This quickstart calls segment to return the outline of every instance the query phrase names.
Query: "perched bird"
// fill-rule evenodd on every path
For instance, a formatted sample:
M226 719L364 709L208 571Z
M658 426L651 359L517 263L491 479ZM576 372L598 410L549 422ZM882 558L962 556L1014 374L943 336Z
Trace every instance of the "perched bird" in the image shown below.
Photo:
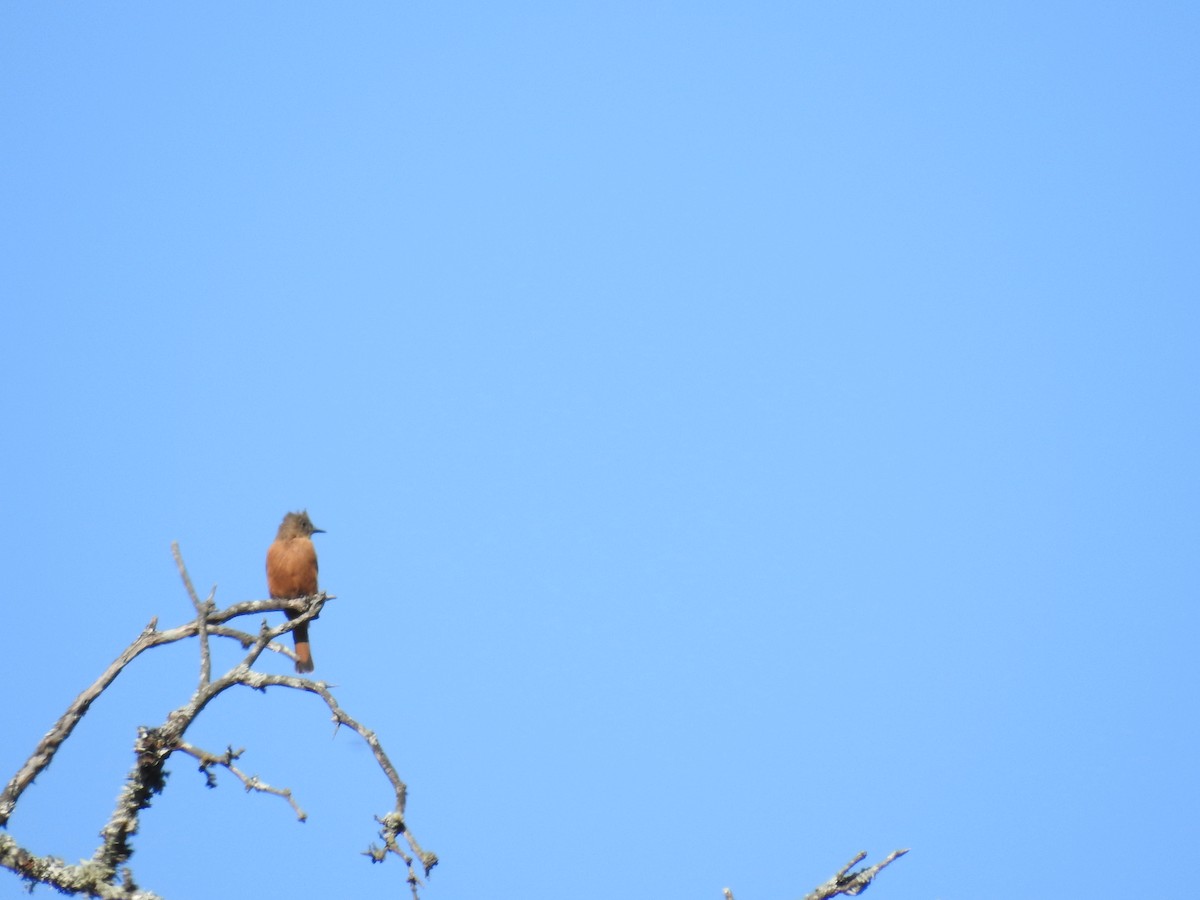
M274 541L268 549L266 563L268 589L272 599L294 599L318 593L318 562L311 535L315 533L324 533L323 529L314 527L306 511L286 513ZM312 672L314 668L308 634L308 622L293 629L296 657L295 670L300 673ZM288 619L294 619L298 614L287 611Z

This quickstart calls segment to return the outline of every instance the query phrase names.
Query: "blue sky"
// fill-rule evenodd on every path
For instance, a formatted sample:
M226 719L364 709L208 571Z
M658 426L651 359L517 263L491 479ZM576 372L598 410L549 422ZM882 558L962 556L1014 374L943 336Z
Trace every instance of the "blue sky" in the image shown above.
M263 556L284 511L306 507L317 524L323 587L338 596L312 629L317 676L336 684L346 710L377 731L410 787L409 824L442 859L424 896L548 898L799 897L856 853L913 848L871 888L879 900L1010 898L1015 883L1056 898L1144 892L1147 872L1188 860L1197 842L1198 237L1198 10L1189 3L587 3L6 5L0 12L0 277L4 286L0 524L8 649L0 658L7 710L0 759L6 780L70 700L155 616L172 625L190 614L168 548L179 540L195 581L224 603L264 597ZM364 750L309 697L229 695L189 735L211 750L245 746L245 769L294 790L311 819L300 826L277 798L247 795L228 777L212 792L182 759L143 823L132 862L141 885L176 900L218 896L397 897L404 872L360 858L388 789ZM128 767L134 730L183 703L196 678L194 646L143 657L103 698L9 823L20 842L70 860L90 855Z

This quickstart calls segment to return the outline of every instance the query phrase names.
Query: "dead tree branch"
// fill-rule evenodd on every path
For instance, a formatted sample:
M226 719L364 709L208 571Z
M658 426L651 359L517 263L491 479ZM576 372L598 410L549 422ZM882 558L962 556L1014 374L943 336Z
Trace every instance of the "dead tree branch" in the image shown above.
M861 851L829 880L804 897L803 900L827 900L840 894L855 896L862 892L871 882L877 873L896 859L907 853L909 849L900 849L893 852L881 862L873 866L850 872L851 868L867 856L866 851ZM723 892L724 900L734 900L734 895L728 887Z
M851 868L867 856L866 851L861 851L829 880L804 897L804 900L826 900L840 894L855 896L862 892L881 870L909 851L907 848L894 851L878 864L851 872Z
M244 748L234 751L230 746L223 755L216 755L185 742L180 742L176 750L190 755L200 761L199 770L205 775L207 786L214 789L217 785L216 779L211 770L215 765L225 768L242 782L247 792L255 791L273 794L285 798L296 814L300 822L307 821L307 813L298 805L291 790L287 788L275 788L263 781L256 775L248 776L232 763L245 752Z
M207 684L211 676L211 657L208 636L208 625L206 613L212 610L215 587L203 604L199 600L185 565L177 542L171 542L172 554L190 599L197 614L198 634L200 646L200 686Z
M252 668L265 650L295 659L293 651L275 639L318 617L331 596L321 593L298 599L241 602L219 610L214 603L215 590L202 602L196 593L176 544L171 550L195 613L194 620L161 632L154 618L144 630L67 709L0 793L0 827L6 827L24 791L46 769L91 705L132 661L149 649L193 637L199 638L200 672L198 687L188 701L155 727L139 727L134 744L135 764L126 777L112 814L100 833L102 840L91 860L72 866L52 857L35 855L22 848L10 835L0 833L0 867L8 868L30 884L45 883L64 893L125 900L159 900L155 895L137 888L130 870L124 866L133 853L130 840L138 831L140 813L165 786L166 762L179 751L197 759L210 787L215 785L212 768L222 766L241 781L246 790L274 794L287 800L301 822L307 818L289 788L274 787L234 766L242 750L213 755L183 740L186 732L206 706L232 687L243 686L261 690L273 685L312 693L323 699L336 724L350 727L366 742L394 791L395 807L380 819L388 849L404 859L414 896L420 880L414 868L414 855L427 875L438 862L436 854L423 850L408 828L404 816L407 789L376 736L343 710L326 683L298 676L278 676L256 671ZM246 652L238 664L214 678L209 643L210 635L236 640ZM296 617L271 628L264 619L256 635L224 624L237 618L272 611L287 611ZM395 838L403 834L412 856L401 850Z

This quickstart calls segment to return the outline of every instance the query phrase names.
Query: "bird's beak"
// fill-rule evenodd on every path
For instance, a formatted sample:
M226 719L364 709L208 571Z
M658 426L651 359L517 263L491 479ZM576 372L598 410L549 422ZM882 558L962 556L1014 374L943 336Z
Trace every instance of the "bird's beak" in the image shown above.
M313 533L328 533L323 529L322 529L314 527L312 530Z

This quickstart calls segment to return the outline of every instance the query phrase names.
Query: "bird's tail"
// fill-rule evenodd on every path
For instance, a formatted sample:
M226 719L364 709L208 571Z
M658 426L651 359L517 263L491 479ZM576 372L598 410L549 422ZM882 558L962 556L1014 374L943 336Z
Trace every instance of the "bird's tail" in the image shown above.
M297 673L306 674L314 671L314 666L308 634L308 622L296 627L293 631L296 658L295 669Z

